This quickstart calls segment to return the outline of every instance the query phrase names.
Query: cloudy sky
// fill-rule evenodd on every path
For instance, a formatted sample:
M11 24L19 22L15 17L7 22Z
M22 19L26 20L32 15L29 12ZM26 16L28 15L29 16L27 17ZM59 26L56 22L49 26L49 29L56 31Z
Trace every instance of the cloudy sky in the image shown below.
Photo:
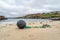
M12 16L11 17L19 16L23 16L23 15L36 13L43 12L56 11L60 11L60 0L0 0L0 15L4 15L4 16L8 17Z

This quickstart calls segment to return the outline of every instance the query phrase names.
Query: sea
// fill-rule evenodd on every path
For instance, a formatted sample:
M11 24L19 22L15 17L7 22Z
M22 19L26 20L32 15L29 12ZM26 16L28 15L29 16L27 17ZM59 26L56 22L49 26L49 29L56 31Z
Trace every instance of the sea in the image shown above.
M24 20L27 24L28 21L28 23L37 22L46 22L51 20L49 19L9 19L5 20L0 20L0 24L11 24L16 23L20 20Z

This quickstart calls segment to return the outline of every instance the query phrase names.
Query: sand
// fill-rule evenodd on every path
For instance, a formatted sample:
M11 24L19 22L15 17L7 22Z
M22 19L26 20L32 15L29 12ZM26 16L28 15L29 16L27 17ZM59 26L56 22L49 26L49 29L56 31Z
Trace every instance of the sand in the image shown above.
M18 29L16 25L17 24L3 24L5 25L1 24L0 25L0 40L60 40L60 21L50 21L46 22L41 22L43 23L37 22L31 23L27 23L27 25L32 27L37 26L42 26L43 24L47 24L51 25L51 28L36 28L24 29Z

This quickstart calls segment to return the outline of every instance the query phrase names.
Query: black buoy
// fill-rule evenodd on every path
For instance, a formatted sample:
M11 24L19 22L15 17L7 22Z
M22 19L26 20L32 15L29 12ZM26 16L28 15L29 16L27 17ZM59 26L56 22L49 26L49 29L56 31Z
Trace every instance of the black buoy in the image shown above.
M20 29L24 29L26 26L26 25L25 21L21 20L20 19L17 23L17 27Z

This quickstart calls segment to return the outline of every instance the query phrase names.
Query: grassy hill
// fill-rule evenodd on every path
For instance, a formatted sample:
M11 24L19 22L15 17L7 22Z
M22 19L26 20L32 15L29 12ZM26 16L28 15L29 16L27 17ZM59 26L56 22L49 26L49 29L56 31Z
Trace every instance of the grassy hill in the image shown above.
M42 18L46 19L47 18L60 18L60 11L54 11L54 12L42 13L31 14L21 17L22 18L32 18L37 19Z

